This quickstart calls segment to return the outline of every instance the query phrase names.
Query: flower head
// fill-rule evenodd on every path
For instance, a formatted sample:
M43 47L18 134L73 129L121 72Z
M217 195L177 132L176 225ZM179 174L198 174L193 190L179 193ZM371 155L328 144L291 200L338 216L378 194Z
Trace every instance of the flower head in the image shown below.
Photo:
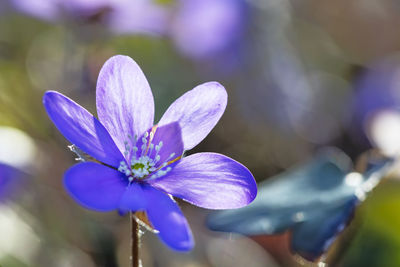
M128 56L114 56L105 63L98 77L96 96L98 119L76 103L62 94L52 91L45 92L43 102L49 116L61 133L75 146L95 159L98 162L82 162L70 168L65 174L64 184L71 196L82 205L88 208L100 211L118 210L122 212L133 211L145 211L153 227L159 231L160 238L173 249L185 251L192 248L194 244L188 223L176 203L169 195L175 196L200 207L212 209L227 209L245 206L255 198L257 190L254 179L248 169L232 159L217 153L198 153L183 158L183 152L192 148L204 139L216 124L222 115L227 104L227 95L223 86L216 82L211 82L199 85L176 100L167 110L157 124L153 126L154 112L154 102L151 90L145 77L138 65Z

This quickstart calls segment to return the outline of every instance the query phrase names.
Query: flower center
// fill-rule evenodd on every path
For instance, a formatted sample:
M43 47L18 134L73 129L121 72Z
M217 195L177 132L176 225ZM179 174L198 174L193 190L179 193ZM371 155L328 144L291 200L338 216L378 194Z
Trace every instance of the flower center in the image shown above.
M136 170L140 169L144 169L144 168L149 166L147 164L145 165L141 163L137 163L133 165L132 168Z
M153 179L163 176L169 172L172 168L166 166L181 158L180 156L174 159L175 153L171 153L167 159L161 159L160 152L163 146L163 142L161 140L156 146L152 143L156 127L154 127L150 132L146 132L141 139L141 145L136 135L134 138L128 135L128 141L125 141L125 150L124 154L127 161L121 161L118 170L123 173L128 177L129 183L134 180Z

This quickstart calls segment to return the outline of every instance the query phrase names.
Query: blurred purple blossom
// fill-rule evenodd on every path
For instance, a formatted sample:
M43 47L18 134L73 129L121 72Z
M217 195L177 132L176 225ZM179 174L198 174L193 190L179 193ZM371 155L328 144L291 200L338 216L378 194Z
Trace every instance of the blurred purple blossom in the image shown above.
M133 1L125 0L118 4L113 6L113 10L109 14L107 18L107 23L112 31L119 34L135 34L164 35L167 31L170 13L166 6L154 3L154 1L144 0L137 0Z
M168 4L161 4L151 0L72 0L68 1L56 0L39 0L35 1L25 0L11 0L17 10L34 17L44 20L53 22L61 20L96 21L107 25L112 32L119 34L143 34L165 36L171 38L180 52L187 57L198 60L211 59L215 61L216 57L222 61L228 61L227 65L232 64L232 57L237 57L237 51L244 34L248 17L248 4L242 0L181 0ZM230 56L223 57L226 53Z
M16 9L31 16L36 17L40 19L51 21L55 21L59 19L77 17L75 18L92 16L103 9L108 8L110 1L94 0L85 1L75 0L68 1L56 0L39 0L35 1L23 0L11 0Z
M25 0L11 0L15 8L19 11L28 15L44 20L54 22L61 20L72 21L78 19L78 21L95 21L106 24L113 30L118 33L124 33L128 32L132 33L159 34L164 32L167 18L167 13L165 9L162 5L158 5L148 0L137 0L133 1L127 0L71 0L67 1L59 0L39 0L35 1Z
M131 58L124 56L115 56L107 61L100 72L97 84L96 97L98 120L86 110L70 99L59 93L50 90L45 94L43 102L49 116L61 133L79 149L95 158L98 162L82 162L70 168L65 174L64 184L71 196L83 206L99 211L119 210L122 214L129 211L145 211L152 224L159 232L160 238L171 248L182 251L190 250L194 244L191 232L186 220L176 203L169 195L173 195L200 207L212 209L231 209L245 206L255 198L257 190L254 178L248 169L241 164L223 155L215 153L198 153L183 158L184 151L191 149L203 140L218 122L224 111L227 103L227 95L224 87L216 82L204 83L189 91L175 101L166 111L159 122L153 126L154 114L154 101L150 87L140 68ZM78 152L78 156L84 161L84 157Z
M400 127L400 63L399 56L393 55L370 65L367 69L362 72L355 85L355 95L353 103L354 115L354 133L358 140L371 144L375 147L379 148L384 155L395 157L400 153L400 138L398 134ZM366 136L370 142L365 139Z
M33 140L24 132L15 128L7 126L0 126L0 202L13 198L13 196L19 195L20 190L24 187L26 180L32 172L32 163L37 156L37 151Z
M2 163L0 163L0 201L5 201L8 197L12 195L15 190L22 175L21 171L9 165Z
M229 50L234 46L243 38L247 17L247 8L245 1L239 0L179 0L177 7L177 11L173 19L170 33L173 40L179 50L185 55L197 59L212 58L221 52Z
M399 57L391 57L372 64L366 71L364 71L356 82L356 94L354 100L354 109L356 120L361 123L364 123L366 119L378 111L387 110L387 109L400 111L400 62Z

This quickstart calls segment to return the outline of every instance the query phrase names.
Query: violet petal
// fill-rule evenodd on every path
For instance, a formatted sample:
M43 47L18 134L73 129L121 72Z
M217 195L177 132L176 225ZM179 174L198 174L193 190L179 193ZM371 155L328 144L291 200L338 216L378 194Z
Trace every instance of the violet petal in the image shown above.
M110 211L118 208L120 205L121 198L126 190L128 184L125 175L109 167L93 162L83 162L75 165L66 171L64 178L64 185L69 194L79 203L83 206L90 209L100 211Z
M128 185L120 200L119 208L120 212L121 213L125 213L129 211L136 212L134 211L143 210L146 208L146 203L143 191L140 185L136 183L132 182L129 186Z
M43 103L50 118L58 129L65 137L69 141L74 144L83 151L101 162L117 167L124 158L107 131L102 124L85 109L69 98L55 91L47 91L43 98Z
M187 251L193 248L194 242L190 228L187 221L176 202L168 196L168 195L149 186L144 186L143 190L146 196L147 202L147 213L148 217L155 229L159 230L159 236L163 242L173 249L180 251Z
M153 186L197 206L209 209L229 209L242 207L250 203L256 197L257 189L255 181L251 173L246 167L234 160L221 154L213 153L197 153L184 158L165 176L148 182Z
M215 126L224 112L227 102L227 94L225 88L217 82L209 82L200 85L187 92L175 101L167 110L162 117L158 125L160 126L174 122L179 122L182 130L182 136L185 150L191 149L203 140Z
M128 140L128 136L135 136L139 137L148 129L153 126L154 114L154 102L152 93L149 85L140 67L130 57L118 55L109 59L103 66L98 77L96 94L97 110L99 119L110 133L119 149L124 152L125 147L124 142Z

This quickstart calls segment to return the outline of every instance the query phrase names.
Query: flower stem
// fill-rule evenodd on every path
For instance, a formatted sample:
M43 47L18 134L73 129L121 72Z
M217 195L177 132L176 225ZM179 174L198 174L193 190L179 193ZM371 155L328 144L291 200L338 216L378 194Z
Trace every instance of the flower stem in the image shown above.
M140 267L139 251L140 239L140 230L139 225L136 220L135 217L134 213L130 212L131 230L131 256L130 260L131 262L131 267Z

